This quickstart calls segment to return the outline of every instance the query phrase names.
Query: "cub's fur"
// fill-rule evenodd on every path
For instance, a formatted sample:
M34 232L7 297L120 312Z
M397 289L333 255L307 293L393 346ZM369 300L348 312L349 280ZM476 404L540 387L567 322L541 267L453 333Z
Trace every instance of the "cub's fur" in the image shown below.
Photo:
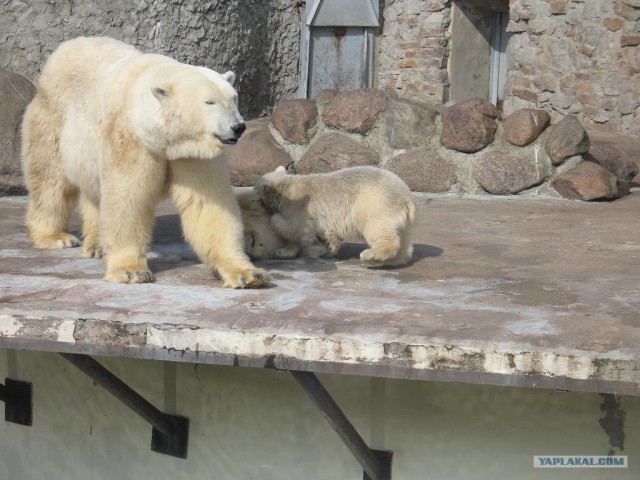
M367 241L369 248L360 253L361 260L370 264L398 266L409 262L413 252L410 236L411 227L414 220L415 208L409 188L398 176L384 169L369 166L349 168L326 174L288 175L283 167L265 175L257 182L254 188L266 209L271 213L271 224L277 234L287 240L287 245L278 249L274 255L278 258L291 258L297 256L302 248L320 244L326 249L326 254L332 256L337 254L342 241Z

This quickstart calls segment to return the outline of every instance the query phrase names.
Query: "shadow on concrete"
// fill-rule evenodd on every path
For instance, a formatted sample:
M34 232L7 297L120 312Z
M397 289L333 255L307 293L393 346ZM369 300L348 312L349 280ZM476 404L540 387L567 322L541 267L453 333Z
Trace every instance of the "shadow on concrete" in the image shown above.
M161 257L149 259L149 265L155 273L201 263L195 254L185 243L178 213L158 216L154 225L152 250L162 253ZM365 243L354 243L344 242L336 258L314 258L306 257L287 260L272 260L254 261L255 265L267 269L278 269L292 271L301 271L318 272L336 270L336 261L353 261L360 263L359 254L368 247ZM382 269L400 269L408 267L427 258L437 257L444 252L441 248L430 245L414 243L414 251L412 260L406 265L399 267L378 267Z

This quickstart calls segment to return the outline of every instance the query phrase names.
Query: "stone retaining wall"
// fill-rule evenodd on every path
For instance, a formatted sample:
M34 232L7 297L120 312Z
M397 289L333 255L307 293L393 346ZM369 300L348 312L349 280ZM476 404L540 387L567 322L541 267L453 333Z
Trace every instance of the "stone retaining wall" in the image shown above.
M298 174L321 173L358 165L374 165L389 169L403 178L413 191L437 193L520 195L550 195L585 200L611 200L629 193L639 166L626 154L609 142L592 142L580 122L571 114L550 127L551 116L543 110L522 109L506 117L486 100L473 99L452 105L442 111L427 104L397 97L393 90L360 89L347 92L323 91L313 100L302 99L286 101L276 106L271 118L250 123L248 130L237 145L226 150L234 186L252 186L261 175L282 165Z

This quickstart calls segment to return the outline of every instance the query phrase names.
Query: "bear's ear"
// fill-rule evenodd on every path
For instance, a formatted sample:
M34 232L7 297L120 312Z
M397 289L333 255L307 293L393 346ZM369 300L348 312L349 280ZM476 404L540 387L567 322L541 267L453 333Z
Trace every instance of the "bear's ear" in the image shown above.
M286 174L286 168L283 166L278 166L274 172L278 174Z
M222 75L225 80L227 80L232 86L235 81L236 76L234 72L230 71L228 71Z
M171 90L170 85L166 84L159 84L161 85L156 85L151 88L152 94L161 102L165 101L171 94Z

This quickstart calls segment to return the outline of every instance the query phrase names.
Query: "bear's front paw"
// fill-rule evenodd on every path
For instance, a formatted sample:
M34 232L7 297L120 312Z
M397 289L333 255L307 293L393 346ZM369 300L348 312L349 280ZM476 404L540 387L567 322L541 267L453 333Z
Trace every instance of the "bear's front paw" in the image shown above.
M105 275L104 279L111 282L124 283L148 283L156 281L153 274L150 270L118 268L110 270Z
M267 272L262 269L251 268L253 269L236 270L236 271L227 273L222 275L224 279L223 287L232 288L260 288L268 285L271 279Z
M72 248L80 246L82 243L77 237L68 233L58 233L53 235L41 236L38 237L33 240L35 248L46 249L57 249Z

